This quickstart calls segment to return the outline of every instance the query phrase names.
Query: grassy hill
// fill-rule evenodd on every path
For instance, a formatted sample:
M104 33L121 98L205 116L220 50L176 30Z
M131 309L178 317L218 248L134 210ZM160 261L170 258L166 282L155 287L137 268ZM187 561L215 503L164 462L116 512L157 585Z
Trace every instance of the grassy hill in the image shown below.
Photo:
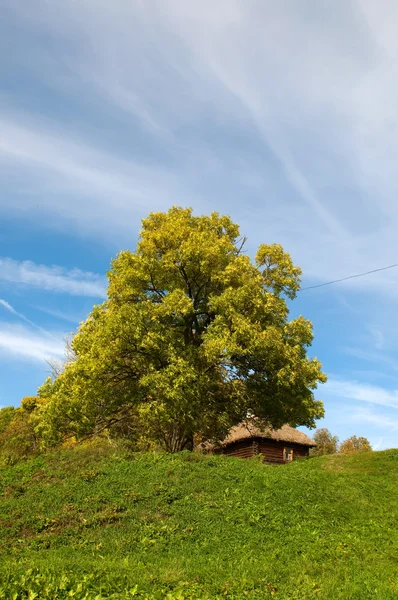
M337 599L398 598L398 449L353 456L331 456L298 461L288 465L266 466L257 461L196 455L128 454L105 447L66 450L0 469L0 598L16 600L20 598L90 600L103 598L186 599Z

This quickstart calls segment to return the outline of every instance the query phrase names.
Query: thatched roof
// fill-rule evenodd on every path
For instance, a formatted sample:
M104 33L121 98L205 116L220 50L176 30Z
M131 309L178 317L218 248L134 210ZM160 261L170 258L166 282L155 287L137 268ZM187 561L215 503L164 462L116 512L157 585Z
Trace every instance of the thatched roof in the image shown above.
M279 429L275 430L268 428L263 428L258 425L257 419L250 419L232 428L226 438L219 443L222 448L232 443L253 438L263 438L283 442L299 444L306 446L313 447L317 445L307 435L288 425L284 425Z

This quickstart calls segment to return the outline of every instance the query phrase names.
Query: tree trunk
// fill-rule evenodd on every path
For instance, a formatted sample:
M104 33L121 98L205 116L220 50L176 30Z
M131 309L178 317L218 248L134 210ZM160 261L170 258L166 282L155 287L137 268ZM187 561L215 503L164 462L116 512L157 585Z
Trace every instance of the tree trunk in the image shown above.
M167 452L172 453L177 453L183 450L191 450L192 452L194 446L193 435L187 435L184 428L180 427L179 424L175 423L172 428L170 432L164 436L164 441L165 447Z

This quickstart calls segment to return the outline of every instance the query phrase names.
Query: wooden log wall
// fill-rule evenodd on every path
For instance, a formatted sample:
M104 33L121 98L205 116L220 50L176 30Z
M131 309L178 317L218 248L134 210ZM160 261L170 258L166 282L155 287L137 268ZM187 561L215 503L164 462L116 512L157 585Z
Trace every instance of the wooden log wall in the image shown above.
M242 458L249 458L255 455L255 450L256 448L253 443L254 440L248 439L246 440L239 441L229 445L222 449L222 453L224 454Z
M262 455L264 457L264 461L268 463L283 463L284 461L283 456L283 452L285 445L281 444L275 444L271 441L265 440L259 440L259 451Z

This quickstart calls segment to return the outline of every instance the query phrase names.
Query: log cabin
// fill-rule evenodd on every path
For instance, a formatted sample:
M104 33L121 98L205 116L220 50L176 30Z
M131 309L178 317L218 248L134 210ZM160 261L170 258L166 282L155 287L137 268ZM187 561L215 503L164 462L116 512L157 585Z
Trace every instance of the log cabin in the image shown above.
M256 419L250 419L232 428L226 438L222 441L215 445L207 445L206 450L216 453L220 453L231 456L243 458L249 458L258 455L262 455L266 463L288 463L295 459L307 457L311 447L317 446L307 435L288 425L284 425L278 430L260 428L256 422Z

